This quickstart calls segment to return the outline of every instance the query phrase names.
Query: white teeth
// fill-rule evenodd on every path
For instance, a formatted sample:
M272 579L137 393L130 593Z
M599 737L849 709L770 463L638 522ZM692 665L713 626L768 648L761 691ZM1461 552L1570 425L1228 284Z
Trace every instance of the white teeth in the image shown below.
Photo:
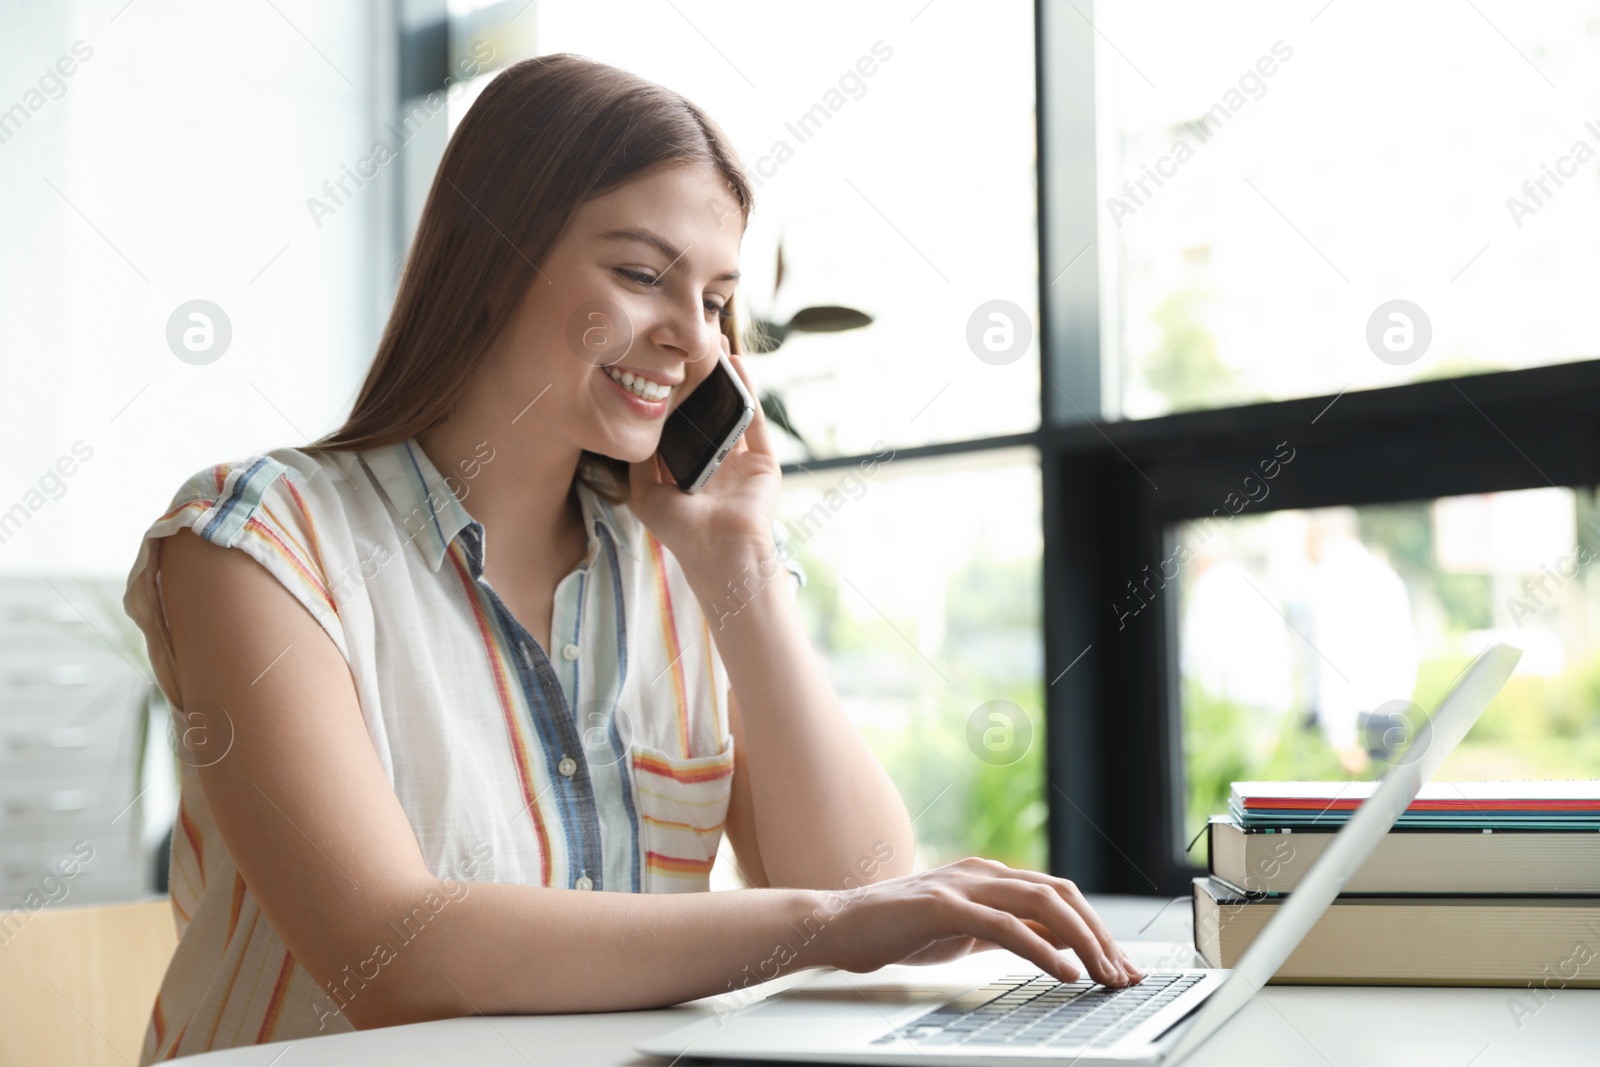
M619 371L614 368L606 368L607 375L628 390L643 399L651 401L659 401L667 398L671 391L670 387L652 382L645 378L626 371Z

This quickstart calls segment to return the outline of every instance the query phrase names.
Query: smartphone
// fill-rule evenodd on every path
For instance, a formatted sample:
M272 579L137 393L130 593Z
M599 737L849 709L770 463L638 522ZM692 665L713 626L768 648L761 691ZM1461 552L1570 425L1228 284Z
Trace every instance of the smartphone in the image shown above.
M755 403L725 354L720 354L710 374L667 416L657 451L665 462L678 487L685 493L696 493L704 487L754 418Z

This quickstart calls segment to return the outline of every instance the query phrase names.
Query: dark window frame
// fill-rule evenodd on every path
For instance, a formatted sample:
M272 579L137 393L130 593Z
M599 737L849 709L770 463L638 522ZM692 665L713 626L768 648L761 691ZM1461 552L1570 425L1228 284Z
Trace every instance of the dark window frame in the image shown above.
M1247 477L1285 445L1295 452L1259 504L1246 504L1238 513L1427 500L1443 496L1544 487L1593 487L1600 478L1600 362L1588 361L1128 421L1102 420L1097 272L1070 264L1096 236L1094 46L1092 4L1064 5L1039 0L1036 11L1043 424L1037 436L1043 475L1045 665L1051 871L1098 892L1186 895L1197 869L1183 852L1184 767L1177 671L1177 590L1149 577L1169 555L1172 524L1235 510ZM1147 607L1131 615L1130 582L1155 591Z
M1188 413L1150 420L1050 429L1045 434L1045 658L1047 679L1076 664L1046 695L1051 870L1100 892L1182 894L1197 871L1181 853L1184 766L1177 681L1176 584L1149 577L1169 555L1168 532L1174 523L1210 515L1425 500L1443 496L1547 487L1593 487L1600 478L1600 362L1588 361L1326 396ZM1244 504L1244 481L1285 445L1295 451L1260 504ZM1130 581L1151 592L1148 607L1131 614Z

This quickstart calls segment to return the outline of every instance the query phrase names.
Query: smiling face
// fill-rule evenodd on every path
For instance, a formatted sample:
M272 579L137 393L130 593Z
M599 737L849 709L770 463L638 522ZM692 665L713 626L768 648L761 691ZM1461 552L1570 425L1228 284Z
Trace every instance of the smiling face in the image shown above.
M666 416L710 372L721 349L720 333L737 285L742 218L728 184L711 166L681 164L660 168L583 204L550 250L486 358L480 380L503 405L517 412L537 396L539 405L528 412L557 445L636 463L655 452Z

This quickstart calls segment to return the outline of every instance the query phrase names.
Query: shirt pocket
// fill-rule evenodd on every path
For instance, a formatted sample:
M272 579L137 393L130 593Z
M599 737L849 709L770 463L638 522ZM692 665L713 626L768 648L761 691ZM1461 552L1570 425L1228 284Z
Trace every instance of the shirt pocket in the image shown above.
M731 736L721 753L691 758L675 757L636 743L629 751L641 830L642 889L647 892L708 892L709 875L721 841L730 796L734 762Z

